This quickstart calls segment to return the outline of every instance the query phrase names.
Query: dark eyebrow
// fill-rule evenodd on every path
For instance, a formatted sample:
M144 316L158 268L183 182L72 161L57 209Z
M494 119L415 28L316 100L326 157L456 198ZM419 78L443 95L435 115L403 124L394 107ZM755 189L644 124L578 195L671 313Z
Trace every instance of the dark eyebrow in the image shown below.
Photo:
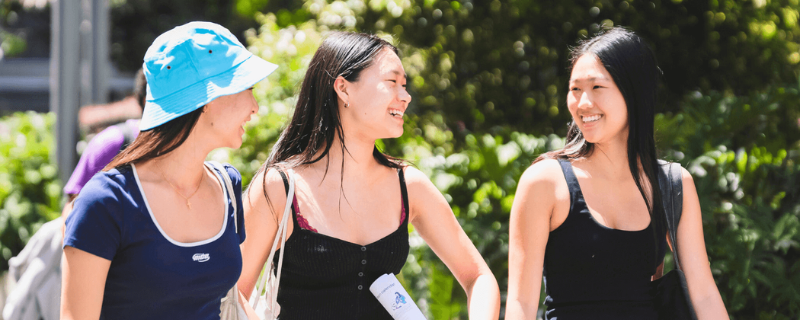
M404 74L397 70L393 70L389 72L391 73L399 76L403 76L407 82L408 80L408 75L406 74Z
M578 83L586 81L589 82L594 82L597 80L602 80L607 81L608 79L604 77L600 76L602 77L592 77L584 79L570 79L569 83Z

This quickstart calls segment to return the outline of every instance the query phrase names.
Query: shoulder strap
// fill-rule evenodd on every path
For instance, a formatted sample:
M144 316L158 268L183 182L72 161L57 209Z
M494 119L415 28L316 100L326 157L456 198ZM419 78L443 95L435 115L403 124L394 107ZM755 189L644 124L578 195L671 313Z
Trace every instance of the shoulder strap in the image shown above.
M283 181L283 183L288 197L289 188L289 184L287 176L283 171L279 170L278 171L279 173Z
M409 207L407 187L404 175L404 171L402 167L397 169L398 172L400 183L403 209L405 213L405 217L403 223L407 223L410 217L409 215L410 211Z
M673 250L673 259L677 269L681 269L678 254L677 231L682 212L683 195L682 190L682 173L681 166L676 163L670 163L659 160L659 185L661 189L668 234Z
M234 224L236 233L238 233L238 213L237 202L232 183L231 179L223 165L215 161L206 161L205 164L208 168L212 170L217 169L222 177L226 187L228 197L231 201L234 213Z
M572 210L573 206L577 201L577 195L581 190L580 185L574 172L571 162L567 159L563 159L559 158L557 160L559 163L566 182L568 186L568 191L570 195L570 213Z

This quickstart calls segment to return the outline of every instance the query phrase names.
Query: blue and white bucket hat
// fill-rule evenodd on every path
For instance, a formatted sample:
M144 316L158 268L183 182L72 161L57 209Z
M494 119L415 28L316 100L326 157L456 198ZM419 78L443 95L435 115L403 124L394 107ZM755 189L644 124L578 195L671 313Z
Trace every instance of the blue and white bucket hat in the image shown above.
M276 70L277 66L254 55L245 48L229 30L217 24L209 22L191 22L168 31L159 36L148 49L144 58L143 71L148 82L145 107L140 124L140 131L146 131L200 108L218 97L237 93L248 89Z

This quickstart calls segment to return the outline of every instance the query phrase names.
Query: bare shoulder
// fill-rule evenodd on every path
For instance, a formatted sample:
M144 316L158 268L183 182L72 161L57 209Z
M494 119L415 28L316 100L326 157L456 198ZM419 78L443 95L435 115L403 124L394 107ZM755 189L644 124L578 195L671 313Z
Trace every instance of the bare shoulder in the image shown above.
M425 173L414 167L408 166L402 169L404 173L408 195L409 204L411 208L410 213L411 221L415 221L422 211L428 210L439 205L448 206L447 202L441 192L435 186Z
M535 163L528 167L522 175L519 182L519 186L522 187L523 185L533 187L547 187L552 188L558 185L558 183L564 180L564 177L562 172L561 165L557 159L547 159Z
M694 186L693 177L689 171L685 168L681 167L681 174L684 187L685 186L686 186L688 182L690 186Z
M570 203L570 197L568 187L561 168L559 161L554 159L547 159L533 164L524 172L520 179L515 193L514 208L512 207L511 215L529 214L533 216L548 217L551 219L556 215L556 220L561 221L566 217Z
M418 169L411 166L407 166L402 169L404 173L405 180L408 187L423 188L434 187L428 176Z
M286 189L280 173L274 167L269 169L259 171L253 178L245 193L246 197L243 201L247 202L245 206L249 205L257 211L274 212L282 213L286 197Z

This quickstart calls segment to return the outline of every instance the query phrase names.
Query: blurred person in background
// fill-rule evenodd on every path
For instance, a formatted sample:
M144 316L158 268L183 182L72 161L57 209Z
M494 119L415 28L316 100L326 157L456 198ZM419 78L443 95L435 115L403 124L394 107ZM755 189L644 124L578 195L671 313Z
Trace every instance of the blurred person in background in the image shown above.
M582 43L573 50L567 105L573 119L565 147L542 155L527 169L520 179L510 217L509 281L506 319L536 319L542 281L544 277L547 309L543 318L560 320L583 319L658 319L653 284L668 247L665 214L658 179L658 167L654 136L654 119L657 87L660 73L654 54L639 36L623 28L617 27ZM688 285L689 294L699 319L727 319L728 315L712 276L704 242L700 207L692 176L682 168L683 212L677 232L678 257Z
M64 221L72 208L72 202L89 179L109 163L111 159L133 141L138 134L139 119L130 119L123 122L111 125L93 137L88 144L64 189L67 201L62 211L62 217L46 223L38 230L20 253L9 260L9 272L11 280L16 282L14 289L9 295L3 309L3 319L8 320L36 319L57 320L60 312L61 258L63 251L61 247L64 229ZM140 113L144 107L147 81L141 68L135 75L132 97L125 98L135 101ZM42 263L37 267L29 268L33 262Z
M89 179L102 169L119 153L132 143L139 133L139 119L129 119L123 122L112 125L103 130L91 139L84 150L78 163L63 190L67 198L67 202L62 211L62 217L66 218L72 207L72 202ZM133 95L139 107L143 110L145 103L147 80L141 68L135 75Z

